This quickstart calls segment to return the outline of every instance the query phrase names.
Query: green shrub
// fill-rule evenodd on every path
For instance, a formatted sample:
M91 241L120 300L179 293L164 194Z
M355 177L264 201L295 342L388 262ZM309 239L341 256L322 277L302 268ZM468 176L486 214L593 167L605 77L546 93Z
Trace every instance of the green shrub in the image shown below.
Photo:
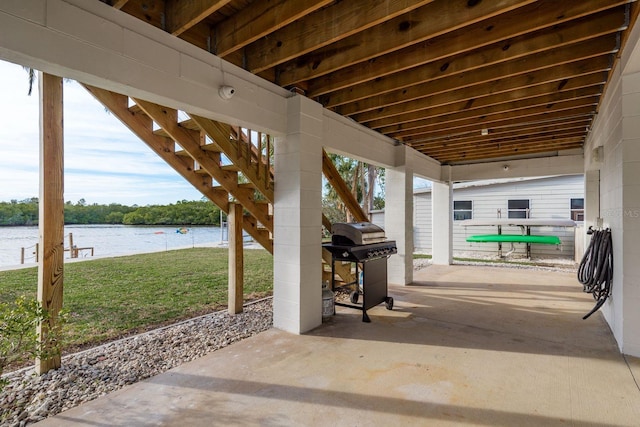
M30 357L42 359L59 355L60 351L61 328L65 318L62 314L58 316L55 328L47 334L46 342L40 343L37 331L37 326L48 327L50 318L49 313L42 307L38 301L21 296L12 303L0 303L0 376L3 372L5 367L14 362ZM0 392L5 384L5 380L0 378Z

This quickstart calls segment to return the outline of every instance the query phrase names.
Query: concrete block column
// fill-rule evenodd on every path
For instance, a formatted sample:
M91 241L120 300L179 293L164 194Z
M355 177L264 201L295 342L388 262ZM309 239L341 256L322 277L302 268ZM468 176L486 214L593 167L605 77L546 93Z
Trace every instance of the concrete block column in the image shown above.
M320 325L322 321L321 271L322 153L322 105L301 96L295 96L288 100L287 135L276 138L275 147L274 257L274 289L273 306L275 327L293 333L302 333Z
M442 183L434 181L432 185L432 263L438 265L451 265L453 258L453 200L453 188L450 182Z
M398 253L388 258L388 282L395 284L406 285L413 281L413 204L413 172L410 166L405 165L394 168L386 168L385 208L385 233L388 238L396 241Z
M622 138L619 162L621 177L622 210L621 215L622 229L620 234L612 237L623 240L616 245L614 241L614 251L615 262L622 261L622 287L615 279L612 292L621 294L615 302L621 304L622 322L622 333L621 348L624 353L640 357L640 292L640 236L640 78L640 71L632 74L623 76L622 85L622 110L623 114L622 129ZM615 249L622 248L618 253Z

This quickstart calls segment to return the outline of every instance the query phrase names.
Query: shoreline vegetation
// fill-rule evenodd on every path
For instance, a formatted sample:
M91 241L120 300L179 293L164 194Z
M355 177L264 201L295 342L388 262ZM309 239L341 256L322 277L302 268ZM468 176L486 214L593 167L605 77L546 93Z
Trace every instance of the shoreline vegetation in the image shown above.
M226 248L200 247L91 260L65 264L64 281L64 309L69 315L64 331L63 355L75 352L180 321L220 310L227 306L228 263L228 252ZM244 297L246 302L271 296L273 287L273 274L272 257L265 249L245 251ZM24 295L28 298L35 298L37 291L37 266L23 269L0 271L0 302L11 302Z
M189 201L184 200L168 205L129 206L113 203L107 205L93 204L87 204L83 198L76 202L67 201L64 206L64 213L65 225L119 224L126 225L207 225L220 226L221 210L209 200ZM0 226L31 226L38 225L38 198L0 202ZM222 220L226 221L226 215L222 212Z

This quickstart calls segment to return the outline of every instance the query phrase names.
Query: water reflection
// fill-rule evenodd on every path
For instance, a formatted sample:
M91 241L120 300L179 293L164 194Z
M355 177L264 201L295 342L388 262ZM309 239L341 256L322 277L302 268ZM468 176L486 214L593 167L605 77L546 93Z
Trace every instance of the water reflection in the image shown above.
M168 250L188 247L220 245L221 241L220 227L147 226L101 225L71 225L65 227L65 248L69 248L69 234L72 233L74 245L80 248L93 246L95 257L111 256ZM21 257L21 248L25 247L25 265L35 265L35 258L33 254L38 238L38 226L32 227L0 227L0 267L19 265ZM90 257L90 250L79 251L79 257ZM65 258L69 258L69 252L65 252Z

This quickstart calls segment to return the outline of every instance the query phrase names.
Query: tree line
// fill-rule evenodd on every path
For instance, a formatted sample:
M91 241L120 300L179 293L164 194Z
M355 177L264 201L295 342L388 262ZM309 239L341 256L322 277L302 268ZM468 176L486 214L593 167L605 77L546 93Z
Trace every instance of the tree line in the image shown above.
M65 224L113 224L136 225L220 225L220 209L208 200L204 198L198 201L179 201L175 204L142 206L128 206L114 203L106 205L88 204L83 198L75 203L67 201L64 206ZM385 170L342 156L330 154L332 161L366 214L375 209L384 209ZM38 225L38 197L27 199L0 203L0 226ZM330 184L325 179L323 195L323 213L333 222L349 222L353 220L346 207Z
M170 205L128 206L114 203L106 205L96 204L87 204L83 198L76 202L67 201L64 206L64 214L65 224L113 224L136 225L220 225L220 209L208 200L192 201L183 200ZM38 225L38 198L0 202L0 226L10 226Z

